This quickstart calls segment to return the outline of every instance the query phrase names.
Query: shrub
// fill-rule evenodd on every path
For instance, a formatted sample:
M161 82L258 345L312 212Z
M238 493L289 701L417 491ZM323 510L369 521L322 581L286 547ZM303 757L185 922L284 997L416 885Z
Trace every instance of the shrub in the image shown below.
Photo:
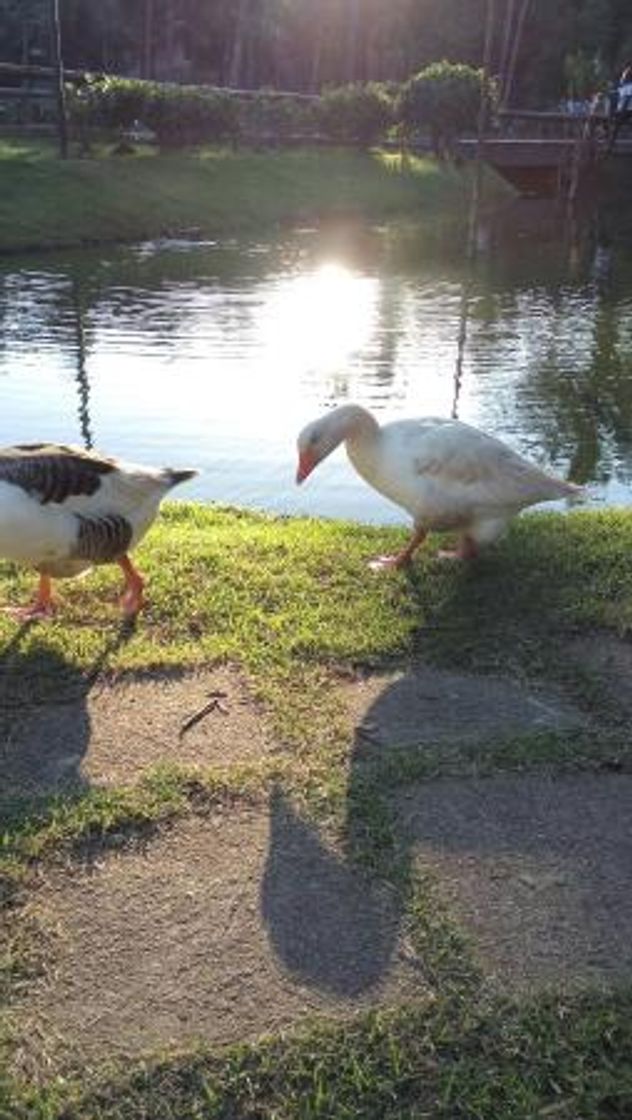
M216 140L234 136L238 129L237 105L234 97L228 93L194 86L183 86L105 76L89 79L85 84L70 92L69 107L71 118L80 131L88 127L102 128L109 131L119 131L131 128L137 120L153 131L162 146L178 146Z
M327 89L321 98L281 97L265 91L246 95L200 86L188 86L108 76L94 76L80 86L67 88L69 109L77 134L84 138L92 127L118 133L140 122L154 132L161 146L181 146L243 136L251 140L287 141L298 135L308 137L320 132L332 141L368 145L378 140L394 120L394 98L388 87L377 83L355 84Z
M496 86L492 79L487 77L482 69L476 69L465 64L454 64L444 61L432 64L412 77L403 85L398 108L398 115L406 134L425 127L429 131L435 152L441 156L450 150L456 137L460 134L474 131L476 125L482 96L486 97L489 108L496 102Z
M93 126L113 130L130 127L134 121L141 118L147 93L145 87L150 83L144 83L137 80L102 76L88 76L84 82L77 86L69 85L66 90L68 111L72 122L87 126Z
M260 91L248 97L238 97L240 134L248 139L263 140L271 139L281 141L316 133L318 126L317 101L296 97L281 97L265 91Z
M393 120L393 102L386 87L378 83L355 83L337 87L332 87L324 90L319 106L318 114L322 129L329 138L342 142L357 143L366 146L376 142L384 133Z
M238 106L234 97L228 93L191 86L163 85L152 83L144 110L143 122L155 132L162 146L178 146L231 138L238 132Z
M588 99L593 96L596 91L608 86L608 75L603 66L600 59L591 54L587 54L580 49L565 56L563 64L563 74L566 86L565 93L570 100L579 100Z

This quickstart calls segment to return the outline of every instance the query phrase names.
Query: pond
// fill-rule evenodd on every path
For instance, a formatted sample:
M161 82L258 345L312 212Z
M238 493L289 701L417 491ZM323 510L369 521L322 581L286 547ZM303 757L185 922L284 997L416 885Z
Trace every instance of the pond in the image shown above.
M405 515L362 484L339 449L301 489L294 484L296 434L303 424L334 404L352 400L368 405L381 418L454 414L500 437L539 463L587 484L590 503L627 504L632 500L632 232L615 205L570 218L549 202L510 200L483 218L478 233L479 252L474 267L466 263L461 215L441 223L400 221L376 227L339 219L315 229L283 230L270 240L208 242L177 240L8 258L0 262L0 444L49 440L81 443L140 462L198 466L204 473L177 495L285 513L300 512L381 522L401 522Z

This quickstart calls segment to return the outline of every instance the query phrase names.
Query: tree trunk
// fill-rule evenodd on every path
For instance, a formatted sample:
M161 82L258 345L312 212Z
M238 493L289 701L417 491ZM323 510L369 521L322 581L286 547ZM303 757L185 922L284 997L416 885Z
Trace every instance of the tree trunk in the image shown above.
M59 148L61 158L66 160L68 153L67 120L64 87L64 80L61 41L61 33L59 9L59 0L51 0L51 24L55 89L57 108Z
M358 45L360 21L359 0L348 0L347 46L347 58L346 75L349 82L356 81L358 74Z
M516 0L507 0L507 6L505 16L505 20L501 50L499 62L499 72L501 88L500 93L501 104L504 105L506 99L505 94L506 83L510 52L511 34L514 23L515 11L515 4Z
M163 64L165 71L164 77L169 81L177 81L176 70L175 29L175 17L173 0L166 0L164 11L164 17L162 22L163 38L162 48Z
M22 21L21 50L23 65L28 65L29 59L29 23L28 18L24 17Z
M320 91L321 81L321 72L323 41L323 32L322 23L319 23L315 38L311 62L309 89L316 94Z
M522 5L519 11L515 31L508 67L504 91L503 104L504 107L508 106L513 84L522 35L529 6L531 0L522 0Z
M249 0L239 0L236 19L235 29L228 75L228 85L239 88L243 75L243 66L244 52L247 34L247 21Z
M153 47L154 25L154 0L145 0L144 13L143 46L142 74L145 79L150 79L153 75Z

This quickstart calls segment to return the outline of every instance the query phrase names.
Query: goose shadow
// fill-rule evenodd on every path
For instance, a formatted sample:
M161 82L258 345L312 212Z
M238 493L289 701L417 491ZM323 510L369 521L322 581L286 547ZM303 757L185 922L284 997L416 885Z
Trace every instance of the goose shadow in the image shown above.
M444 744L447 753L470 732L472 746L489 743L495 731L522 733L581 727L581 712L506 680L412 666L381 686L356 720L346 795L345 849L340 853L280 788L271 796L269 844L259 903L269 942L281 966L305 985L341 998L356 999L407 968L406 989L413 997L436 972L432 943L422 938L411 956L407 947L407 914L411 894L430 890L431 913L438 902L467 933L474 957L491 977L511 986L610 980L631 973L632 913L632 835L628 826L632 809L632 775L625 773L506 773L405 782L406 763L431 749L433 766ZM386 874L396 873L391 885L362 866L377 868L386 849Z
M33 623L23 624L0 650L0 803L8 811L18 803L33 800L40 802L65 791L79 791L88 785L80 768L89 746L91 728L87 702L92 687L109 660L132 636L135 624L125 619L104 643L93 663L86 669L75 666L61 653L46 643L45 635L34 640L32 634Z
M301 982L337 997L354 999L369 991L379 983L387 972L398 940L401 912L395 891L385 882L372 877L355 862L350 848L342 854L329 845L316 825L306 818L283 790L275 787L270 800L270 820L267 859L261 886L260 909L271 947L283 967ZM355 821L349 820L347 832L353 832Z
M446 577L446 594L431 623L436 629L429 643L420 624L411 664L364 677L357 690L364 698L348 707L353 724L345 802L344 851L329 846L322 831L277 787L271 797L267 860L261 887L260 908L269 941L283 967L309 985L341 996L356 997L377 986L400 960L411 893L426 889L416 870L417 837L403 830L398 795L410 762L427 755L433 768L442 751L453 753L455 746L484 744L517 735L573 731L585 726L583 711L555 688L505 676L499 656L507 630L480 635L480 619L492 594L499 566L491 559L477 565L476 584L473 573L464 573L455 587L452 576ZM434 654L460 639L463 651L450 668L421 660L424 645L432 645ZM519 619L522 628L529 622L529 598L525 592L507 625L511 629ZM420 604L420 618L429 616L423 588L415 578L412 590ZM519 661L523 653L512 641L513 654ZM382 867L393 884L378 877ZM485 664L496 672L480 673ZM419 961L422 973L430 962ZM435 782L422 784L427 789L435 788Z

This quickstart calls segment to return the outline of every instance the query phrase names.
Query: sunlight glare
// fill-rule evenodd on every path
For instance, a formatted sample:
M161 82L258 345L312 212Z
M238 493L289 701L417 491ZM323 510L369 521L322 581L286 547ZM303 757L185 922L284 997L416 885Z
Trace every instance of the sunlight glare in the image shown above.
M294 379L304 371L326 375L345 367L353 356L367 344L375 324L375 312L379 282L374 278L354 274L338 262L331 261L322 264L318 269L281 284L266 309L262 327L262 343L269 360L278 372L280 368L287 378Z
M199 300L189 319L185 336L171 334L163 340L161 355L147 346L141 333L133 353L118 338L118 324L107 323L110 345L116 347L116 364L97 353L91 358L91 371L97 385L107 369L108 394L116 384L115 398L131 415L142 406L143 415L167 418L172 426L186 416L190 425L192 399L196 401L195 416L197 426L206 430L237 429L242 437L256 435L259 440L285 441L310 411L310 399L319 407L324 384L332 383L355 362L362 365L362 354L370 345L378 326L379 279L354 273L332 260L305 274L275 277L261 290L259 300L241 303L239 346L235 351L234 300L229 307L217 304L215 295ZM177 359L178 376L174 378L172 362Z

